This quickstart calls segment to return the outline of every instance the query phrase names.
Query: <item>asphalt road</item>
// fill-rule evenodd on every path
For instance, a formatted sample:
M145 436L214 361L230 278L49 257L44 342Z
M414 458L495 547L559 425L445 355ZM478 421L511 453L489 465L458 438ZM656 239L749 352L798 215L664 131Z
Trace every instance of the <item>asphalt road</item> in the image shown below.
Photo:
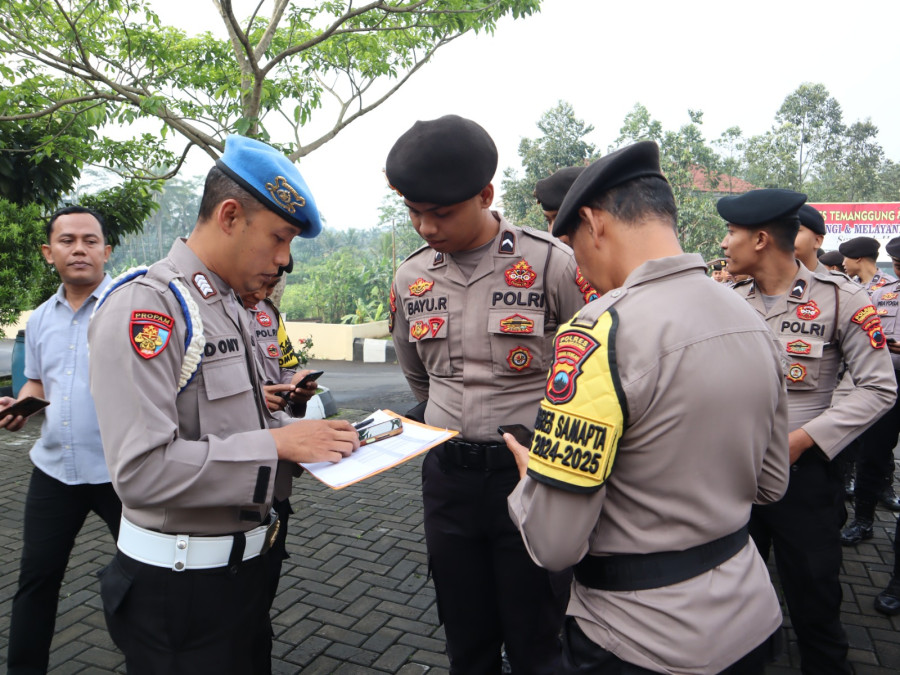
M319 381L321 385L329 388L338 408L349 408L361 410L389 409L402 414L416 405L417 401L411 392L399 366L392 364L311 360L305 368L325 371Z

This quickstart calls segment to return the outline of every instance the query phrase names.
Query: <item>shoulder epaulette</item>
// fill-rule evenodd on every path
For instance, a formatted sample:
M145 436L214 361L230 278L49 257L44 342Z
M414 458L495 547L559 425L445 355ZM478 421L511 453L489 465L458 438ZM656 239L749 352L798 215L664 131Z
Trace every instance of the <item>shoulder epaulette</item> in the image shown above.
M185 350L178 385L178 393L181 393L193 378L197 371L202 358L205 342L202 319L197 304L191 296L186 286L178 279L172 279L168 285L178 301L185 319L186 329L184 346ZM114 278L101 295L96 304L91 319L112 292L137 278L145 276L150 268L146 266L141 266L130 269Z

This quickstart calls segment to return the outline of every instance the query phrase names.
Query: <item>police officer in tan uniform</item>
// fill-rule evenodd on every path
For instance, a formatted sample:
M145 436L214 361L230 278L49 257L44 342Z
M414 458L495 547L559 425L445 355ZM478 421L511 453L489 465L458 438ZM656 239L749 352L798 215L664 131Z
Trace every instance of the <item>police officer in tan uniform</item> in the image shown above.
M585 167L564 167L556 171L548 177L537 181L535 185L534 195L542 209L544 217L548 225L548 230L552 228L557 214L566 194L571 186Z
M892 275L882 272L877 266L877 259L880 248L880 242L872 237L857 237L844 242L839 245L839 252L844 256L843 267L848 276L860 282L870 294L877 288L896 280Z
M569 241L581 268L602 295L557 330L555 352L529 451L506 438L519 457L522 479L509 499L510 511L534 560L552 570L576 565L564 636L561 675L580 673L721 673L740 660L743 673L760 672L771 636L780 626L781 612L766 570L745 529L752 503L778 500L787 485L786 398L776 342L762 321L728 288L706 277L706 266L699 255L682 253L675 229L677 205L660 168L657 144L643 141L607 155L588 167L571 188L559 212L553 232ZM721 396L722 381L740 381L742 397Z
M791 467L790 482L785 498L774 504L754 507L750 532L765 558L772 547L800 651L802 672L811 674L849 673L847 639L840 621L841 588L839 578L841 558L840 528L845 518L841 475L833 460L845 446L889 409L896 397L896 386L880 320L864 289L840 275L811 272L794 258L794 244L799 224L798 211L807 196L788 190L768 189L720 199L716 207L727 223L728 233L722 243L730 270L751 275L754 279L737 285L736 290L764 318L782 346L788 392ZM855 386L831 404L842 360L848 368L844 376Z
M427 401L423 419L431 425L459 430L461 436L428 452L423 464L423 493L426 542L452 673L464 675L501 672L500 645L504 642L514 674L553 673L559 656L558 633L564 610L568 581L565 575L551 575L531 562L506 511L506 499L517 479L514 463L496 431L499 424L532 424L551 359L553 334L556 328L596 294L579 275L570 250L542 232L514 227L490 208L495 194L491 183L497 164L497 151L487 131L471 121L452 115L417 123L394 143L386 162L387 181L404 197L414 228L427 243L399 266L391 292L392 332L398 359L412 390L420 401Z
M820 212L808 204L803 204L798 213L800 224L794 244L796 259L809 269L818 273L828 273L828 269L820 260L817 254L822 244L826 232L824 219Z
M101 593L110 634L125 655L129 673L265 673L270 671L271 631L268 616L270 574L265 557L277 531L271 511L277 461L338 461L358 446L357 434L347 422L301 421L281 427L265 406L244 309L236 297L264 286L289 259L290 242L297 235L314 237L322 227L312 196L296 168L283 154L258 141L231 135L227 140L224 154L207 176L197 224L188 239L176 241L167 257L144 271L134 271L110 285L111 292L102 300L89 329L91 387L112 482L124 505L116 556L101 577Z
M843 265L843 255L838 251L825 251L818 259L821 264L829 271L837 271L843 273L844 270Z

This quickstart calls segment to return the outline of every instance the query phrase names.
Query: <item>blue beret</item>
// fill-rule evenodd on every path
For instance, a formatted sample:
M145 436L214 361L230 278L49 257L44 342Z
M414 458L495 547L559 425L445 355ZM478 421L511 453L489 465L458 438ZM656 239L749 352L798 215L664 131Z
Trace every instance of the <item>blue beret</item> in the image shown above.
M871 258L877 258L880 247L880 242L876 239L869 237L857 237L844 242L839 245L839 250L841 254L848 258L860 258L864 257Z
M760 226L783 218L796 217L801 206L806 202L807 196L802 193L784 189L758 189L736 196L726 196L718 200L717 205L718 212L728 223L739 226L750 227Z
M474 197L492 181L498 162L497 149L489 134L477 123L456 115L447 115L434 120L418 121L395 142L388 155L385 165L385 173L390 186L409 201L446 205L456 204Z
M585 167L566 167L558 170L548 177L537 181L534 191L534 195L545 211L558 211L569 189L580 174L584 171Z
M237 135L227 136L224 153L215 165L225 174L254 196L262 204L291 224L299 228L301 237L312 238L318 235L322 228L321 219L313 197L297 167L284 154L267 144L257 140Z
M558 237L565 234L577 225L579 208L600 197L604 193L627 182L638 178L651 176L665 179L659 164L659 148L654 141L643 141L618 150L595 161L580 174L569 189L559 209L552 231L553 235Z
M821 213L816 209L808 204L805 204L800 208L798 213L801 225L805 226L816 234L821 235L825 235L826 231L824 219Z

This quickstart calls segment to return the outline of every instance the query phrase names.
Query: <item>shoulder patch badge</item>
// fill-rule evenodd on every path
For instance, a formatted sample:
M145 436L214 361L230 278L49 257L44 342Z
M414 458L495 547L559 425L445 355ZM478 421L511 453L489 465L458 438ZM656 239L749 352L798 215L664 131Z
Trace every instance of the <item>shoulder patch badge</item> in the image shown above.
M876 315L876 311L873 305L867 305L856 312L851 319L852 322L862 326L870 318Z
M272 320L271 316L267 313L263 311L258 311L256 314L256 318L259 324L264 327L270 327L272 324Z
M806 281L802 279L798 279L795 283L790 293L790 297L795 298L801 298L805 291L807 285Z
M527 347L519 346L511 349L507 357L507 361L511 369L518 371L521 371L528 367L532 362L533 356L531 352Z
M786 344L786 351L791 354L802 355L807 355L811 353L812 349L812 345L810 343L797 339Z
M576 273L575 280L576 284L583 295L586 304L598 298L599 294L586 279L581 272L580 267L576 267Z
M898 297L898 293L894 292L885 292L881 297L882 300L892 300L897 298Z
M131 343L138 354L145 359L153 358L163 351L168 345L174 326L174 319L166 314L150 310L136 310L132 312L129 326Z
M280 357L278 346L273 343L268 345L266 349L267 353L270 357L276 358Z
M556 336L555 343L555 358L546 387L546 398L556 404L566 403L572 399L576 392L576 380L582 371L583 363L600 345L598 341L585 333L578 331L565 331Z
M412 295L418 297L433 289L434 281L426 281L423 277L418 277L415 282L409 285L409 290Z
M198 272L193 275L192 280L193 284L198 290L203 298L207 299L218 293L203 273Z
M525 259L519 261L505 271L506 281L509 286L524 288L530 288L534 283L537 278L537 274Z
M500 330L502 333L521 334L528 334L533 333L535 324L533 320L527 318L519 314L515 314L505 318L500 321Z
M797 307L796 313L799 318L803 320L814 320L819 316L821 312L814 300L809 300L811 301Z
M506 230L501 235L498 249L498 253L505 254L514 254L515 250L515 235L512 231Z
M786 378L791 382L800 382L805 379L807 372L806 368L804 365L797 363L791 363L787 371Z

